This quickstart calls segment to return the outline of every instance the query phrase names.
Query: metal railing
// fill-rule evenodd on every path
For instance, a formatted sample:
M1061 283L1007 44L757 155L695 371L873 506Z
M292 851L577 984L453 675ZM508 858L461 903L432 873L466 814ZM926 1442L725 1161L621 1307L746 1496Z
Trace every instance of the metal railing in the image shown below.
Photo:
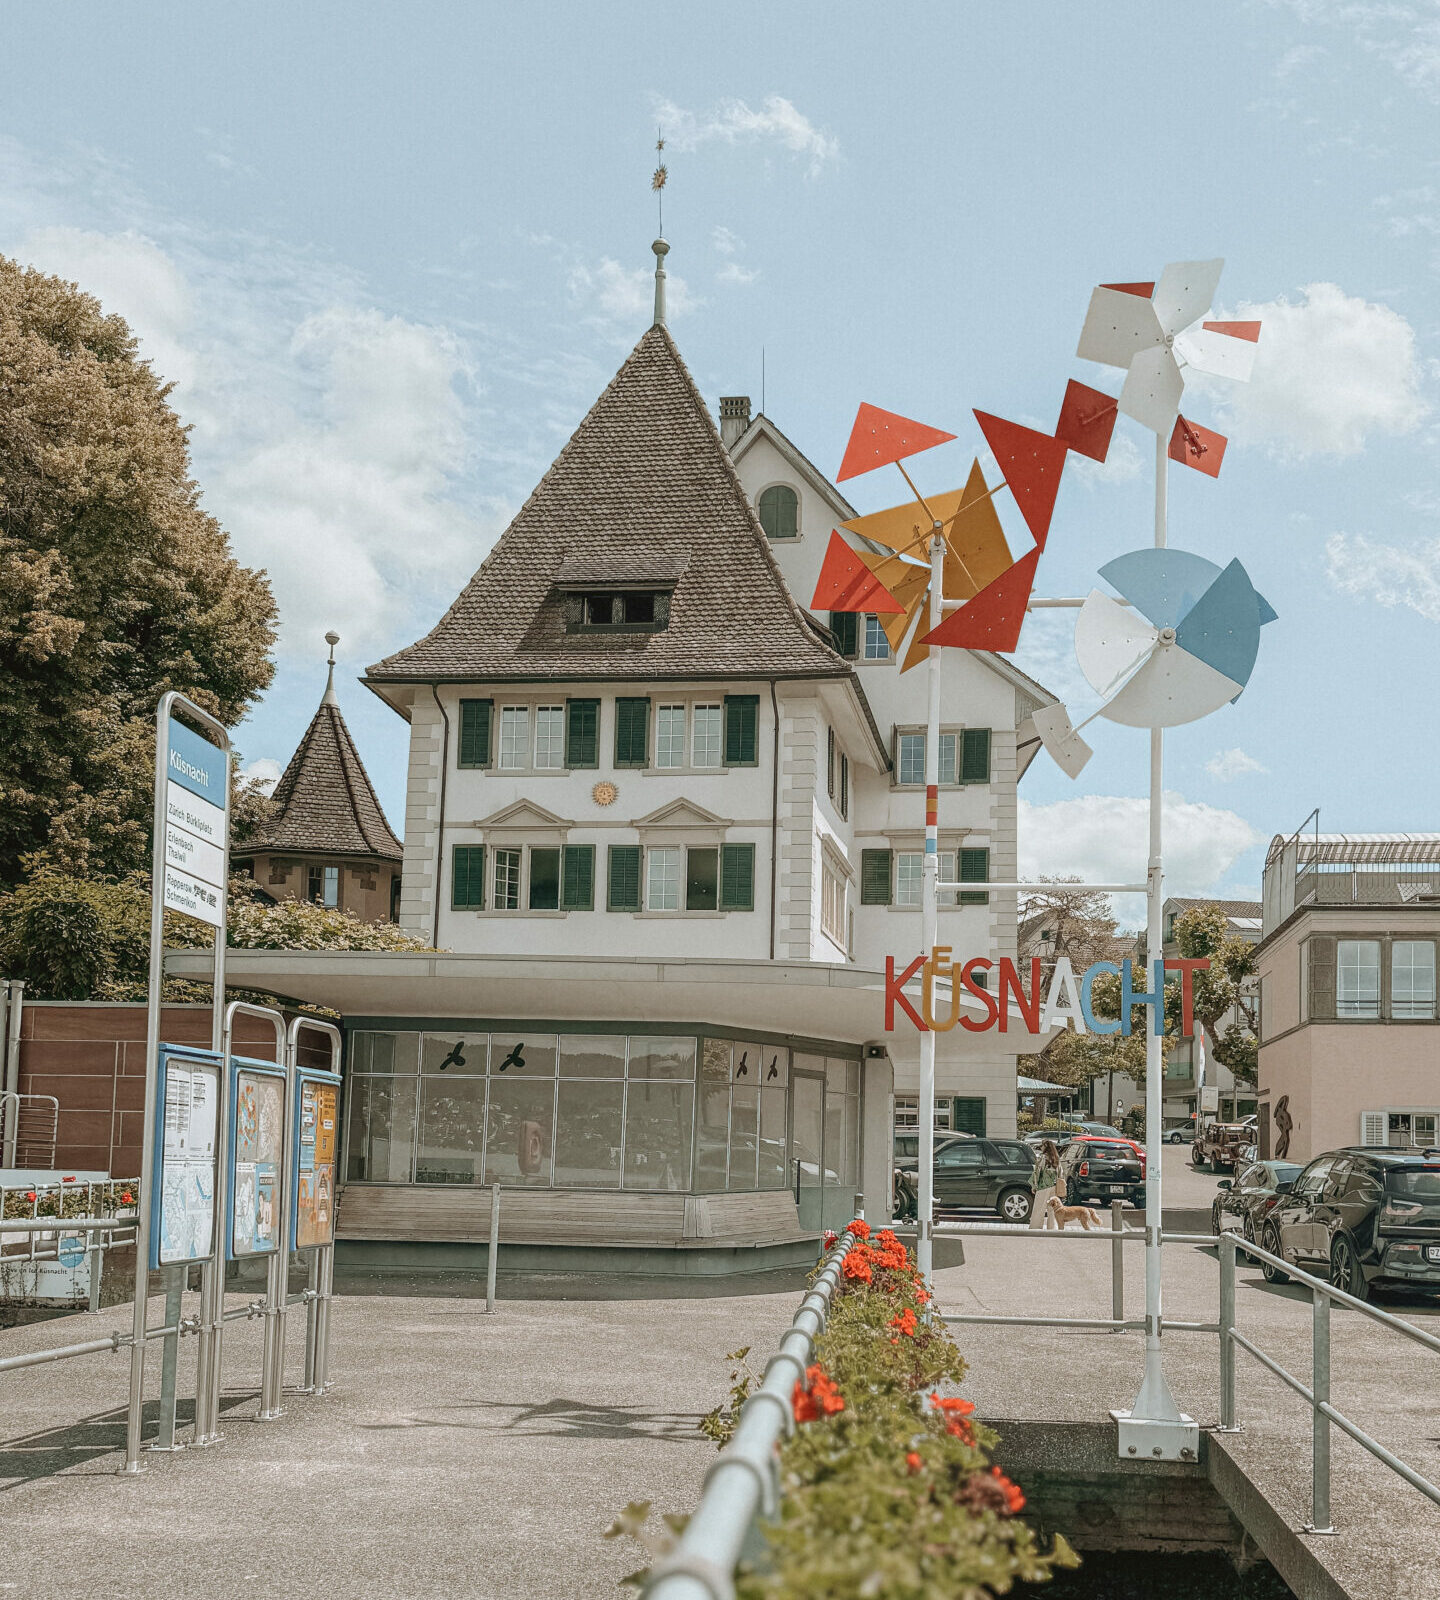
M53 1169L57 1140L59 1102L57 1097L9 1090L0 1093L0 1167Z
M847 1230L837 1243L765 1369L761 1386L744 1402L733 1436L706 1474L699 1502L674 1549L654 1563L644 1590L647 1600L734 1600L733 1574L755 1516L774 1514L778 1507L778 1444L794 1430L793 1396L795 1383L803 1381L816 1338L824 1328L844 1259L855 1239Z

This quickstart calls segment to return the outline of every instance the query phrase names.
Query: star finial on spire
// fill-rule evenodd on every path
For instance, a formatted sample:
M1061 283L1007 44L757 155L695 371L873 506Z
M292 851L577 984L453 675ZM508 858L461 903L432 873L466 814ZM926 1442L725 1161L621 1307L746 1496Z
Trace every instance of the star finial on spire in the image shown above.
M659 225L659 233L663 238L663 190L668 179L668 168L663 159L665 143L661 130L657 128L657 136L656 147L658 162L652 177L652 191L656 193Z

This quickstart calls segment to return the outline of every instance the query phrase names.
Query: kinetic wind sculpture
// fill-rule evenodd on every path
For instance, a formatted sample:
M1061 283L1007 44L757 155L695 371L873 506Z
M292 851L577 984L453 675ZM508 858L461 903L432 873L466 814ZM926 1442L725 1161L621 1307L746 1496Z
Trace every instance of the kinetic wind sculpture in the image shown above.
M1164 728L1200 719L1240 696L1254 668L1262 627L1276 617L1237 559L1224 566L1167 545L1167 474L1171 459L1216 478L1227 440L1180 415L1187 369L1241 381L1250 377L1261 324L1208 319L1222 260L1167 265L1157 282L1102 285L1093 292L1078 355L1126 372L1119 399L1072 380L1053 437L979 412L975 416L1003 475L1003 484L987 487L977 459L964 489L925 500L904 469L903 460L954 436L870 406L860 407L838 479L894 463L904 475L915 501L844 524L868 546L858 551L834 533L811 607L877 614L895 653L911 637L902 672L926 657L929 666L923 948L937 944L939 889L938 862L939 657L942 646L1009 652L1016 648L1046 541L1066 455L1071 450L1103 463L1120 412L1156 434L1154 544L1110 560L1099 572L1120 598L1094 590L1084 599L1037 603L1077 607L1076 650L1084 674L1103 702L1093 715L1151 731L1149 858L1145 884L1088 886L1145 893L1154 1008L1160 1015L1163 968L1161 827ZM1161 1037L1147 1031L1146 1109L1147 1139L1145 1374L1133 1409L1118 1413L1121 1454L1195 1459L1199 1429L1173 1402L1161 1361ZM934 1032L921 1033L918 1264L930 1273L933 1171ZM1039 740L1068 775L1076 777L1093 754L1061 704L1033 714ZM1007 486L1035 542L1026 554L1012 558L991 499ZM929 626L910 629L928 601ZM1024 889L1039 885L991 884L991 888Z

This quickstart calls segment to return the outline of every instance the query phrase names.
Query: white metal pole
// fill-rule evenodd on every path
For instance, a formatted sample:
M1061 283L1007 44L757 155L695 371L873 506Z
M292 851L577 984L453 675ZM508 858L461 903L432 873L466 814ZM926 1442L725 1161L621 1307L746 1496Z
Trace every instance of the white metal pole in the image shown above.
M922 883L922 948L927 957L938 942L938 792L941 692L941 647L930 645L927 660L928 706L925 754L926 817ZM917 1265L929 1285L932 1271L934 1131L936 1034L929 1028L920 1035L920 1069L918 1103ZM934 522L930 550L929 626L932 630L941 624L944 540L941 523Z

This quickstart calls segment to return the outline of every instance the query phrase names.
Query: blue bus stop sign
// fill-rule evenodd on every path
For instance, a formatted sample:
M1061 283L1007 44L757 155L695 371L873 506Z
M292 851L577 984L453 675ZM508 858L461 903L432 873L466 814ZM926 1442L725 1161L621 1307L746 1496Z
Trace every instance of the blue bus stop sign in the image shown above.
M61 1265L70 1268L76 1267L84 1260L86 1251L83 1239L78 1235L64 1236L57 1243L57 1257Z

